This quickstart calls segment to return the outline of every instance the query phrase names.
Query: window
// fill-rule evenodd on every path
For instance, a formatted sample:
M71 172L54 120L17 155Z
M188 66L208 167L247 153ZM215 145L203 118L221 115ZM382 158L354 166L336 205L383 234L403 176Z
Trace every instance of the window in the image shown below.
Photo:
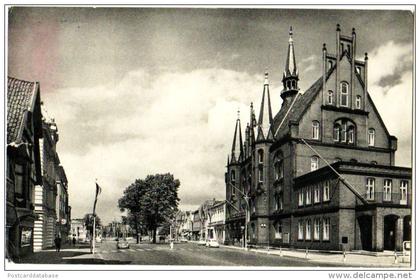
M283 166L283 157L281 153L282 152L280 152L275 155L274 165L275 173L276 180L278 180L282 179L284 175Z
M333 91L329 90L327 94L327 103L330 105L334 104L333 103Z
M353 144L354 142L354 133L355 129L354 131L354 126L350 125L348 131L348 143Z
M341 89L340 100L340 105L344 107L348 107L348 83L346 82L341 82L340 89Z
M337 124L334 124L333 138L335 142L339 142L340 140L340 135L341 127L340 125L336 123Z
M356 96L355 105L357 109L361 109L361 96L359 95Z
M360 75L361 73L361 67L356 67L356 73Z
M342 128L340 136L341 143L342 142L346 143L347 141L347 123L342 123L341 128Z
M261 166L259 166L258 171L258 175L259 181L260 183L264 181L263 171L263 167Z
M342 118L335 121L333 131L333 139L335 142L339 142L348 144L352 144L356 143L356 126L352 120L346 118Z
M311 159L311 171L314 171L318 169L319 165L319 158L316 156L312 156Z
M373 165L377 165L378 163L375 161L374 161L369 162Z
M329 60L331 61L328 61L329 68L330 70L333 66L333 61Z
M323 194L323 201L329 201L330 199L330 183L329 181L325 181L324 183Z
M303 206L304 202L304 196L303 191L301 188L298 192L298 206Z
M367 200L374 200L375 184L375 179L373 178L367 178L366 192L366 196Z
M311 240L311 220L307 220L306 222L306 226L305 239L307 240Z
M261 165L263 162L264 158L264 154L263 150L258 150L258 161Z
M368 133L368 146L374 146L375 144L375 130L373 128L369 128Z
M276 206L277 210L282 210L283 208L283 195L281 192L277 197L277 201Z
M383 200L386 201L391 201L392 187L392 180L390 179L386 179L384 180L383 195Z
M319 185L315 185L314 188L314 203L319 203L320 201L320 189Z
M15 194L21 197L23 197L24 189L24 180L23 182L24 176L24 169L22 165L16 164L15 167Z
M311 197L311 189L312 188L308 187L306 189L306 205L310 205L312 201L310 200L312 200Z
M315 219L314 222L314 240L319 240L320 238L320 219Z
M312 139L319 139L319 131L320 125L318 121L313 121L312 124Z
M275 238L276 239L282 239L282 224L280 222L276 225Z
M334 160L334 162L338 162L342 161L342 159L338 157L337 156Z
M323 221L323 239L324 241L328 241L330 238L330 220L329 218L325 218Z
M408 192L408 181L402 180L400 183L400 204L405 205L407 204Z
M298 224L298 240L303 240L303 221L299 221Z
M235 174L235 172L233 169L231 172L231 181L234 185L236 180Z

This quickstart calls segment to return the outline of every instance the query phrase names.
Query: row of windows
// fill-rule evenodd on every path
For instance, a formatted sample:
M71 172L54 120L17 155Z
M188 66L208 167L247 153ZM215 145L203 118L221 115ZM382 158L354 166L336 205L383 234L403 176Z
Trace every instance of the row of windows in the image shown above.
M354 123L350 120L346 119L340 119L335 122L333 128L333 138L334 142L337 142L351 144L356 144L356 127ZM320 123L316 120L312 122L312 139L316 140L320 140ZM368 128L368 146L375 146L375 128Z
M349 85L348 83L344 81L340 83L339 105L343 107L349 107ZM332 105L334 104L334 92L330 89L327 93L327 104ZM355 99L355 108L357 109L361 109L362 103L362 96L358 95L357 95Z
M298 223L298 240L318 240L329 241L330 239L330 226L331 228L330 218L325 218L323 219L317 218L312 221L310 219L303 221L305 220L300 220ZM322 227L322 232L321 229L321 225Z
M307 205L316 204L321 202L321 197L323 202L327 202L330 201L331 196L330 181L326 181L321 185L316 185L312 187L308 187L304 188L298 190L298 206L302 206ZM321 194L321 190L322 188L322 192ZM313 188L313 193L312 191Z
M400 202L400 204L407 204L408 198L408 181L404 180L400 180L399 192L394 194L398 194L398 198ZM392 189L392 180L390 179L384 179L383 181L383 185L382 200L385 201L392 201L393 192ZM375 186L376 182L375 178L367 178L366 187L366 199L369 200L376 200L375 193Z

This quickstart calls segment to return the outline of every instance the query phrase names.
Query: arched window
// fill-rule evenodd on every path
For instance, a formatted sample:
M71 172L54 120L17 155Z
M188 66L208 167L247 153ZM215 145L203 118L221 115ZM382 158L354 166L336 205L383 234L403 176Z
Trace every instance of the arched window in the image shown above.
M319 157L317 156L312 156L311 159L311 171L314 171L318 169L319 167Z
M312 124L312 139L319 139L319 137L320 125L318 121L313 121Z
M349 86L347 82L341 82L340 87L340 105L344 107L348 107L348 102Z
M357 109L361 109L361 97L362 96L358 95L356 97L355 105Z
M294 79L292 82L292 87L295 88L296 88L296 82Z
M349 144L355 144L356 142L356 130L357 132L356 126L351 120L346 118L342 118L335 121L333 129L333 140L336 142L344 143Z
M231 182L234 184L236 180L235 172L233 169L231 172Z
M283 178L284 174L283 157L283 156L281 152L279 152L275 154L274 162L275 176L276 180L279 180Z
M291 81L287 81L287 88L290 89L291 89Z
M333 103L333 91L331 90L329 90L327 94L327 104L332 105Z
M368 133L368 146L375 146L375 129L371 128L369 128Z
M264 180L263 169L263 168L264 167L260 166L258 168L258 179L261 184Z
M264 152L261 148L259 151L258 149L258 160L259 164L263 164L264 158Z

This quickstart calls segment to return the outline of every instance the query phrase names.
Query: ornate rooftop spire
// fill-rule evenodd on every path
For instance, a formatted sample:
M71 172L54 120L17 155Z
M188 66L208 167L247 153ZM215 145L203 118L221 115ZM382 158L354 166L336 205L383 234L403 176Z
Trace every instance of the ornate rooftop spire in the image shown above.
M292 76L298 77L298 71L296 65L295 54L294 50L293 37L293 31L292 26L290 26L289 35L289 42L288 51L285 69L284 73L283 78L286 78Z
M240 161L240 157L243 153L243 146L241 130L240 117L240 112L238 109L238 117L236 123L233 141L232 147L231 158L231 163L235 163L239 161Z
M266 70L265 75L263 93L262 98L259 117L258 122L258 130L257 139L260 140L264 140L268 139L272 136L272 132L270 136L270 132L271 126L273 120L272 117L271 105L269 89L268 74Z

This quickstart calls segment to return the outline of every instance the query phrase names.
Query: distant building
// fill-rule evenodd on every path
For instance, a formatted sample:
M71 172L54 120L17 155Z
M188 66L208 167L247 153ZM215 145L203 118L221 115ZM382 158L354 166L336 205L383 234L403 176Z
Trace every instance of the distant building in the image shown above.
M197 241L200 240L200 233L202 228L202 224L199 213L199 210L196 210L192 212L192 231L191 240Z
M7 104L7 142L6 175L6 240L7 256L13 259L24 255L33 252L33 244L34 222L37 218L34 211L34 187L43 183L42 182L39 139L42 138L42 126L39 83L35 82L30 82L8 77Z
M224 244L225 240L225 212L226 202L224 201L213 203L215 204L208 208L208 222L207 233L208 239L217 240L219 244Z
M56 233L60 236L63 241L68 241L71 235L70 232L70 211L69 202L68 187L68 183L65 171L62 165L60 163L57 168L56 179L57 192L56 203L56 210L57 214L56 225L57 230Z
M76 241L81 243L84 242L88 241L88 239L89 235L88 230L86 227L84 219L72 219L70 225L70 232L71 238L76 238Z
M411 240L411 198L412 191L411 168L395 167L395 154L397 150L397 138L389 133L368 91L368 57L366 53L362 60L357 59L356 48L356 33L354 28L350 36L342 34L339 24L334 35L336 41L331 54L324 43L322 50L322 70L319 78L304 92L300 92L299 83L300 78L295 57L293 34L290 29L286 64L283 72L281 96L283 100L280 111L272 115L268 77L268 72L265 76L258 120L251 103L249 123L246 127L244 141L241 132L241 121L237 119L231 153L228 158L225 177L227 206L226 211L226 242L233 243L244 238L254 245L336 250L399 250L403 241Z

